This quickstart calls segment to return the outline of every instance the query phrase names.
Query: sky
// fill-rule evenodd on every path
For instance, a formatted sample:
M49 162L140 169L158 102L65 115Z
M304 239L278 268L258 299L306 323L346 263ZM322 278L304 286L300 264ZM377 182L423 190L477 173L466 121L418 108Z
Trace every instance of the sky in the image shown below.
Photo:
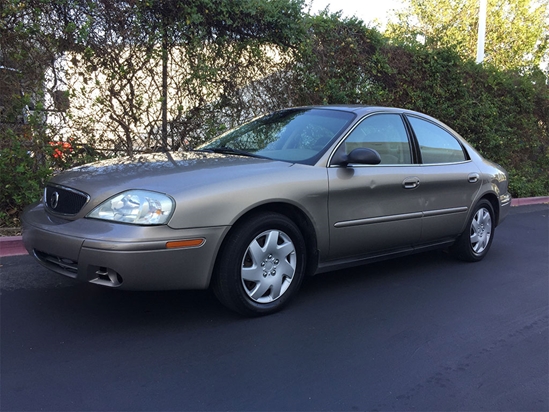
M403 7L403 0L308 0L307 4L311 5L311 14L315 14L329 6L330 12L342 11L344 17L350 17L354 15L363 20L366 24L373 25L376 18L384 29L387 18L387 12L392 9L398 9Z

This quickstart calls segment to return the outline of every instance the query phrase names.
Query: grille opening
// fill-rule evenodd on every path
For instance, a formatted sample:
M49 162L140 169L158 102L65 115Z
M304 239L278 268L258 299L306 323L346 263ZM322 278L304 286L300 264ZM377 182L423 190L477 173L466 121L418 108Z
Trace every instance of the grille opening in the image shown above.
M90 197L86 194L73 189L54 186L47 186L45 190L44 197L45 203L50 211L61 214L68 215L72 215L77 214L88 201Z
M70 259L45 253L35 249L33 254L45 265L56 272L72 277L76 277L78 270L78 262Z

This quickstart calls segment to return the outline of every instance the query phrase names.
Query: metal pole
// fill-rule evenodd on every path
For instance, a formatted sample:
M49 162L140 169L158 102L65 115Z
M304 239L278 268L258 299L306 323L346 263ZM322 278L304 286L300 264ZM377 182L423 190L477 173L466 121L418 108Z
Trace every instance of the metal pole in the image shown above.
M480 0L479 15L478 35L477 46L477 52L476 63L478 64L483 62L484 58L485 37L486 29L487 0Z

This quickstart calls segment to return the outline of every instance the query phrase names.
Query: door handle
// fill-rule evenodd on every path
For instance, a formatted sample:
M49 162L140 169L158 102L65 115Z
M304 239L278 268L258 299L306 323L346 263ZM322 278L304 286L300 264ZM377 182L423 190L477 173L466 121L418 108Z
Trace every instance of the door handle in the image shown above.
M468 182L470 183L474 183L478 182L480 175L477 173L470 173L468 177Z
M420 183L420 181L418 177L408 177L410 178L406 178L403 182L403 187L406 189L414 189L418 187Z

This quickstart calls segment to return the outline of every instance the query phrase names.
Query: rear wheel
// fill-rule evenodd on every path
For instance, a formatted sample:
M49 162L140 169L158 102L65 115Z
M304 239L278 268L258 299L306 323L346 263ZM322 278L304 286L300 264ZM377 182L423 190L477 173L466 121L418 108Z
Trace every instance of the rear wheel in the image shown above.
M493 238L495 226L494 213L493 208L489 201L482 199L475 207L474 211L469 220L466 229L458 239L452 248L452 252L460 259L473 262L482 260L489 251Z
M235 227L221 250L216 266L212 287L219 300L229 308L247 316L267 315L282 309L296 293L303 279L305 269L306 255L305 241L297 225L285 216L274 212L255 215Z

